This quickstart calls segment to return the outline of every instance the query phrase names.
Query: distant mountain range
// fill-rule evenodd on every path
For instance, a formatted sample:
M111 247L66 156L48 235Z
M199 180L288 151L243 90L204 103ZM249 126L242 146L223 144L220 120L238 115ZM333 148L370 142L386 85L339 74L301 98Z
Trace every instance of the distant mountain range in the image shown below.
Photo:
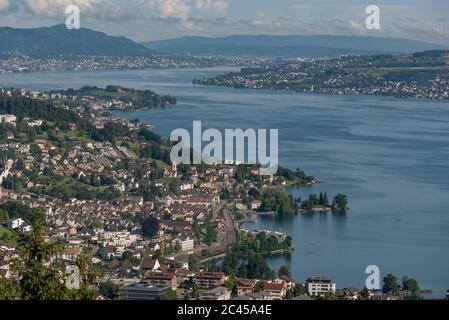
M115 37L109 36L104 33L83 28L78 30L69 30L63 25L56 25L58 26L32 29L19 29L4 27L0 29L0 55L15 53L41 57L46 56L69 55L92 55L115 56L148 56L157 53L124 37Z
M370 54L416 52L420 51L448 49L442 46L413 40L389 38L348 36L285 36L263 35L242 35L217 38L195 37L185 37L177 39L156 41L139 44L127 38L109 36L104 33L84 28L77 30L67 30L64 25L32 29L19 29L4 27L0 28L0 56L18 53L38 57L68 55L138 56L149 56L157 54L178 55L234 55L277 56L331 57L347 54Z
M237 35L218 38L194 37L185 37L177 39L156 41L143 43L149 49L161 51L171 54L215 55L219 54L224 55L250 55L283 56L303 56L308 57L339 56L345 54L370 54L415 52L429 50L434 50L447 49L447 47L413 40L394 38L368 37L366 36L337 36L323 35L301 36L249 35Z

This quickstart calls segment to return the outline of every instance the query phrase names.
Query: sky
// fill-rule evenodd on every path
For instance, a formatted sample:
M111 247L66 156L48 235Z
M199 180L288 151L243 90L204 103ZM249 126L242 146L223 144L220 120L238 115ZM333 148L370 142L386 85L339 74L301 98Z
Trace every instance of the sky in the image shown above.
M66 23L65 9L70 5L76 5L80 8L81 18L81 26L104 32L111 35L124 36L139 42L175 38L191 35L209 36L213 37L237 34L301 34L362 35L396 37L420 40L449 46L449 0L270 0L0 0L0 26L23 28L40 27ZM380 30L368 30L365 26L366 15L365 10L368 5L377 5L380 10Z

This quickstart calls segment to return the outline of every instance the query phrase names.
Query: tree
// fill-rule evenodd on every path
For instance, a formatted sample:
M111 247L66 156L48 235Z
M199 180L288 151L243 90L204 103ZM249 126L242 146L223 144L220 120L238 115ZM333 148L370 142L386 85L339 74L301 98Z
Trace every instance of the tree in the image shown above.
M334 198L332 206L332 211L335 213L346 213L347 209L348 209L347 204L348 206L348 200L346 195L342 194L337 194Z
M5 278L2 276L0 276L0 300L15 300L20 299L21 296L20 289L17 284L13 282L13 280Z
M237 280L235 276L233 275L227 279L225 283L225 287L227 288L232 292L234 292L236 280Z
M256 293L262 291L264 286L266 282L265 280L260 280L262 281L258 281L255 286L254 289L254 290Z
M323 206L324 204L324 196L322 192L320 192L319 197L319 202L320 206Z
M238 267L237 274L242 278L247 278L248 276L247 269L244 264L242 264Z
M100 283L99 288L100 293L105 297L112 300L118 299L120 296L119 286L109 281L106 282Z
M177 296L176 291L171 290L161 295L160 300L177 300Z
M33 127L29 128L29 129L27 133L28 142L32 143L33 142L36 140L36 130Z
M409 278L406 276L402 278L402 290L408 291L412 293L412 295L414 295L418 294L421 289L416 279L412 278Z
M291 277L291 275L289 267L284 265L285 266L281 266L278 271L278 275L279 277L284 275L285 276Z
M189 255L188 260L188 264L190 269L194 271L195 271L198 266L200 262L200 257L196 256L198 255L192 254L194 255Z
M301 283L296 283L293 289L293 291L295 296L304 295L306 291L304 285Z
M294 291L292 290L287 290L286 295L286 299L289 300L295 297Z
M9 212L1 208L0 209L0 224L6 224L7 222L10 218L8 213Z
M21 276L20 283L22 298L26 300L60 300L68 297L67 289L64 285L64 280L60 272L51 266L47 267L45 265L50 259L54 255L61 251L62 247L59 243L46 243L42 236L42 225L40 220L40 216L36 214L33 224L33 232L22 239L20 251L24 264L23 268L20 272Z
M262 255L258 254L249 254L248 259L248 261L245 267L247 268L248 272L248 278L253 279L272 279L275 277L276 273L272 270L270 268L265 260Z
M206 244L210 246L213 243L217 241L218 232L217 231L211 224L207 224L206 228L206 232L205 239Z
M128 261L132 259L133 255L132 251L129 250L125 251L122 255L122 259L126 261Z
M233 250L228 254L227 254L223 261L222 266L222 271L226 273L227 274L234 274L239 262L239 257L236 251L234 250ZM242 277L243 277L243 275L239 275Z
M198 287L194 282L191 293L191 298L196 299L200 298L199 297Z
M151 238L156 236L158 234L159 230L159 220L153 217L149 217L143 221L142 226L142 232L145 238L146 237Z
M16 283L10 280L6 280L0 279L0 298L10 299L15 298L26 300L90 300L96 298L96 293L88 288L84 283L80 283L80 290L71 290L66 287L64 275L57 267L57 261L53 262L54 257L63 249L59 242L45 242L43 235L42 216L40 212L27 208L26 216L31 216L32 233L24 235L20 240L17 250L19 257L13 265L13 270L20 280ZM83 276L83 269L77 265L80 269L80 275ZM23 210L22 206L15 208Z
M369 289L365 286L363 290L360 293L360 297L363 299L367 299L369 298L371 293Z
M385 277L383 279L383 285L382 290L384 294L396 294L398 293L400 288L398 283L398 279L394 274L390 273Z
M323 202L323 206L325 207L329 207L329 202L327 192L324 193Z

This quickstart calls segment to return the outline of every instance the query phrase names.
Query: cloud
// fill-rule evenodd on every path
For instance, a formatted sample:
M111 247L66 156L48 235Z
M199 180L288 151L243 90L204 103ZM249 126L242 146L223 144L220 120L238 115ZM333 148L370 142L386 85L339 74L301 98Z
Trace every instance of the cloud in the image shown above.
M258 18L249 20L239 20L240 25L242 25L241 29L248 29L254 32L259 33L288 34L315 34L354 35L365 35L368 31L362 21L335 19L327 19L308 21L307 22L287 17L283 17L271 18L267 17L262 13L260 13Z
M7 12L11 11L14 7L11 1L9 0L0 0L0 12Z
M186 1L182 0L159 0L158 7L159 12L161 18L173 18L183 20L187 20L189 17L191 9L190 5Z
M184 31L196 32L203 31L203 29L192 21L185 20L180 23L179 28L180 29Z
M157 11L159 19L178 22L178 29L182 31L195 32L201 31L203 29L197 24L198 20L194 16L193 12L195 8L193 6L191 0L144 0L144 3L150 8Z
M223 15L227 13L229 2L228 4L228 0L197 0L196 3L196 9L200 12L208 13L212 13L220 15Z
M8 9L10 5L9 0L0 0L0 11L2 11Z
M65 16L65 9L71 5L77 5L80 9L81 15L83 15L94 18L109 19L120 19L129 16L126 11L111 0L15 0L12 6L10 0L0 0L0 11L11 10L13 9L17 11L20 5L24 11L34 17L55 18Z

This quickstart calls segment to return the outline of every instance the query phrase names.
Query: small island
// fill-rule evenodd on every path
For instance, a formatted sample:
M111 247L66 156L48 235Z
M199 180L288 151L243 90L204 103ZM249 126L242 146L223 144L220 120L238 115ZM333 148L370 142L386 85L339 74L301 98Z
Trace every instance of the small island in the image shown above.
M330 212L338 214L344 214L349 210L348 205L348 198L346 195L339 193L333 199L332 203L329 202L327 192L322 192L318 195L312 192L309 196L308 199L302 200L301 197L296 198L291 195L287 195L283 192L279 190L269 190L259 195L252 193L255 198L251 203L251 208L259 215L276 215L280 216L285 215L289 215L301 213L323 213Z

